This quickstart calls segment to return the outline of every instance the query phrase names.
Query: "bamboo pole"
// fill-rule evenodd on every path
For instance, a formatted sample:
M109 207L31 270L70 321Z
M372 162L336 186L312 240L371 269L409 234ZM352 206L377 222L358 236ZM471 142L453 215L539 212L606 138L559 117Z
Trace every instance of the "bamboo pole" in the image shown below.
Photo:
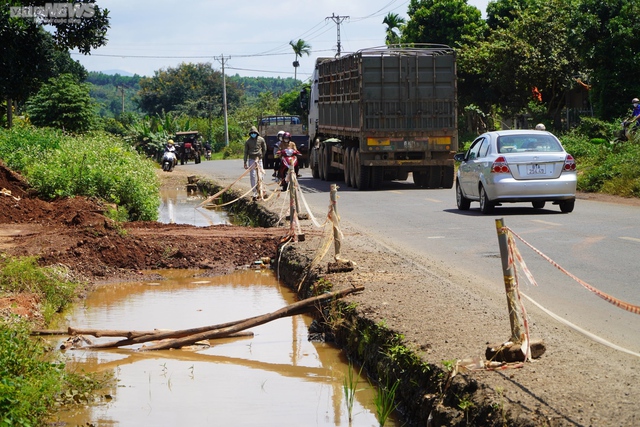
M340 257L341 245L341 234L338 227L339 223L339 217L337 209L337 192L338 188L337 184L331 184L330 188L331 212L331 218L333 226L334 248L335 252L334 259L338 261Z
M303 300L290 305L271 313L260 316L229 327L200 333L154 345L145 348L145 350L162 350L187 346L199 341L223 336L267 323L273 320L293 315L298 312L301 308L306 307L335 298L340 298L352 293L364 290L364 287L355 287L324 294L319 296Z
M517 343L521 343L521 334L520 321L516 304L517 298L515 286L515 274L513 264L509 262L509 254L507 233L504 227L504 219L500 218L495 220L502 263L505 288L507 299L510 323L511 325L511 336L510 341Z

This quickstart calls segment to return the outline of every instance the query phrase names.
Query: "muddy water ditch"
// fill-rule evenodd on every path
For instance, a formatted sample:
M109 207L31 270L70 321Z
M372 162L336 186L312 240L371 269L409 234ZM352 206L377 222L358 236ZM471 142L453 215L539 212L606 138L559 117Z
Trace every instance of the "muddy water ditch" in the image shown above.
M159 222L167 224L171 223L182 224L187 224L201 227L213 225L228 224L232 221L227 212L221 209L211 210L213 209L198 208L205 198L201 192L193 191L187 191L183 188L162 188L160 196L161 202L158 212Z
M168 351L142 351L136 346L116 349L78 349L65 351L69 368L93 372L112 372L116 380L113 386L103 392L103 398L94 404L60 413L51 421L68 425L144 425L163 426L186 425L227 425L242 426L265 425L294 426L306 425L333 426L378 426L374 402L375 390L355 369L355 399L352 405L352 423L348 418L348 406L343 387L351 369L342 352L330 344L309 342L308 328L312 318L304 314L276 320L251 329L253 337L230 338L210 340L210 346ZM63 315L56 326L62 329L73 326L91 329L128 330L181 329L238 320L274 311L296 301L295 293L281 285L269 269L239 271L226 276L200 277L200 271L175 270L155 271L152 280L103 286L90 294L82 303ZM114 338L94 338L92 342L97 343ZM385 425L400 425L392 417ZM62 339L56 339L55 346L62 344Z
M358 365L379 390L394 390L394 399L402 424L407 426L470 425L500 426L505 425L533 425L517 411L507 413L491 393L487 393L482 384L471 377L452 374L453 370L443 364L427 362L416 349L407 347L402 334L375 322L346 299L336 301L333 305L316 314L316 319L324 336L341 349L350 361ZM318 250L323 244L312 236L303 242L279 247L277 267L278 276L284 285L294 290L300 299L308 298L341 286L331 283L331 275L327 273L327 262L314 265ZM278 221L278 216L260 204L243 199L231 206L253 218L257 224L263 227L274 226ZM204 193L213 194L222 189L218 184L206 180L198 182L198 186ZM240 196L229 190L221 196L222 202L226 203ZM342 286L350 281L342 280ZM471 414L474 422L469 424Z

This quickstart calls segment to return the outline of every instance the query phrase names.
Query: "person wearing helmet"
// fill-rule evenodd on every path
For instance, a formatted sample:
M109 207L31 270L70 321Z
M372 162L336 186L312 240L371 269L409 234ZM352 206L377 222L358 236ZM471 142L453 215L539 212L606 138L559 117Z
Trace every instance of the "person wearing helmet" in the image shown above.
M640 117L640 101L637 97L632 99L633 110L631 115L628 119L623 122L623 126L626 127L630 125L635 122L635 126L636 128L640 127L640 121L638 120Z
M299 164L302 160L300 158L301 154L297 149L296 143L291 140L291 135L289 132L285 132L283 136L283 149L287 149L288 148L293 149L297 158L297 162L295 164L295 172L297 177L300 177L299 170Z
M253 199L256 200L258 196L258 190L256 186L257 182L258 172L263 173L262 165L262 161L267 149L265 140L260 136L256 127L252 126L249 132L249 138L245 141L244 154L244 168L247 169L255 164L258 166L250 171L250 182L253 189Z
M281 130L277 134L277 141L273 149L274 164L274 168L273 177L277 177L280 167L280 155L279 153L282 148L282 142L285 131Z
M535 130L539 130L543 131L547 129L546 128L544 124L543 123L539 123L535 126Z

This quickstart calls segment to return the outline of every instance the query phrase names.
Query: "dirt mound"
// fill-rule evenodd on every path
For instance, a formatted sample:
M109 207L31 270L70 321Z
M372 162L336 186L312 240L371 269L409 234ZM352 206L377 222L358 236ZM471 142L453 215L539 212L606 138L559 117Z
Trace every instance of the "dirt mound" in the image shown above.
M163 268L202 268L210 270L211 274L226 272L250 263L264 256L272 257L275 252L282 230L253 229L231 226L221 226L198 228L187 225L171 225L149 222L118 224L104 216L107 206L98 201L82 197L66 198L50 201L41 200L34 195L22 177L0 164L0 187L6 189L0 196L0 248L11 255L36 255L42 265L62 264L91 281L111 280L130 277L136 270Z

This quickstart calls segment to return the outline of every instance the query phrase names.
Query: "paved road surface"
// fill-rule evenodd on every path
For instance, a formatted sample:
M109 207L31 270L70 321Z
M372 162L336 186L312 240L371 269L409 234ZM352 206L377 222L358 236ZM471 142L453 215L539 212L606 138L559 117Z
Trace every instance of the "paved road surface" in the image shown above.
M492 216L480 214L477 202L466 212L456 210L454 189L427 190L414 188L410 177L408 182L386 182L381 191L361 192L340 183L339 211L342 219L360 231L375 237L387 245L412 254L417 258L434 260L444 276L454 269L468 277L468 286L476 287L476 291L498 298L505 293L495 223L496 218L504 218L505 224L560 265L597 289L629 303L640 305L640 207L578 199L573 213L561 214L558 206L549 204L543 209L534 211L529 204L509 204L497 208ZM523 292L548 310L587 331L634 352L640 353L640 316L622 310L598 297L562 273L518 241L518 246L539 286L522 285ZM314 213L325 215L329 202L329 182L310 178L310 169L301 169L303 177L299 179L305 197ZM220 182L232 182L244 171L240 159L181 166ZM531 316L546 316L528 303ZM248 188L249 181L247 176L237 184Z

